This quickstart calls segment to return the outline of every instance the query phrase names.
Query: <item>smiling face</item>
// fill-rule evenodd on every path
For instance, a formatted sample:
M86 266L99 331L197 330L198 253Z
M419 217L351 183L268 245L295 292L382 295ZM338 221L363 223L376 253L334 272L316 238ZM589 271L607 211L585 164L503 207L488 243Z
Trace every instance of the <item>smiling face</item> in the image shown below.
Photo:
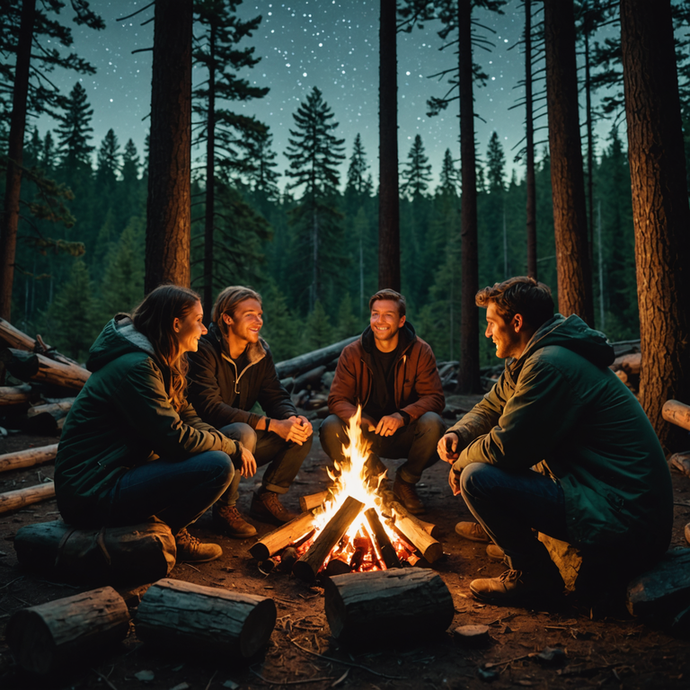
M397 302L392 300L377 300L372 305L370 319L370 323L375 340L376 347L383 352L389 352L395 349L398 343L398 334L399 330L404 324L406 320L406 316L400 316Z
M239 303L236 307L232 316L227 313L221 315L227 327L227 333L231 356L236 358L243 352L249 343L257 343L263 323L263 313L261 303L252 297Z
M198 300L188 314L182 318L175 318L173 322L173 328L178 346L178 356L190 351L195 352L198 350L198 343L201 336L208 332L202 321L203 317L203 309L201 304Z
M522 319L521 315L517 314L508 322L498 313L495 303L490 302L487 307L486 320L487 318L487 327L485 332L485 336L493 341L496 346L496 356L502 359L510 357L519 357L523 350L525 343L521 333L521 327Z

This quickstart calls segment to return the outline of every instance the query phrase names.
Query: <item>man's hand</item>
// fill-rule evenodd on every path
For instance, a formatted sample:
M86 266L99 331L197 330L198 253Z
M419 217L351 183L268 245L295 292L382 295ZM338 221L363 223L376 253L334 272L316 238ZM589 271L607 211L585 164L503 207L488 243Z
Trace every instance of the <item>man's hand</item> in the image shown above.
M382 436L391 436L405 424L402 417L397 411L396 413L382 417L378 423L374 430L375 433Z
M256 473L257 467L255 459L252 453L246 448L242 446L242 453L241 457L242 465L240 472L241 476L246 478L251 477Z
M287 419L281 420L271 419L270 426L270 431L274 432L284 440L289 442L293 442L299 445L303 445L313 433L312 425L304 416L292 416Z
M459 458L458 437L454 432L448 432L439 441L437 445L437 452L442 460L451 464Z
M461 493L460 486L460 479L461 473L457 472L453 467L451 467L448 478L448 482L454 496L456 496Z

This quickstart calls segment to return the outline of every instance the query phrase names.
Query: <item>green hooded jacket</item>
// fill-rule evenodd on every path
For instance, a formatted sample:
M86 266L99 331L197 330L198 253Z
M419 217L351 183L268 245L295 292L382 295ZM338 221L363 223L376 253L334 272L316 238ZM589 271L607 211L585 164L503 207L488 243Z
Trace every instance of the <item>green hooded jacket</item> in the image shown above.
M220 449L234 458L241 450L241 446L200 420L190 403L178 412L173 408L169 394L171 375L169 368L159 362L148 339L136 330L128 318L119 320L113 319L107 324L91 348L87 366L92 373L68 414L62 433L55 464L55 484L58 507L65 521L77 524L103 524L109 508L106 498L121 476L129 469L160 457L170 462L182 461L197 453Z
M590 329L578 316L564 317L558 314L537 330L519 358L507 360L503 374L482 401L449 430L458 434L462 451L453 468L457 473L472 462L490 463L506 469L527 469L539 464L538 470L551 476L563 489L570 542L581 547L610 548L633 548L663 553L670 541L673 518L672 482L665 457L652 426L636 398L609 368L615 356L602 333Z

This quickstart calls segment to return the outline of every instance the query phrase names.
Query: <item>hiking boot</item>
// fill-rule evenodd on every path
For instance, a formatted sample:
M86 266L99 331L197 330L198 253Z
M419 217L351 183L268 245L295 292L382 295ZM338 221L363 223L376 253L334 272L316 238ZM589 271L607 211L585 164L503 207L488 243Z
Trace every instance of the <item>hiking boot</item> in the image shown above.
M286 509L281 503L278 497L278 494L272 491L265 490L260 492L255 492L252 499L250 510L250 515L263 522L269 522L280 525L288 522L297 517L298 515Z
M214 560L218 558L222 555L222 549L219 545L211 543L203 543L189 533L187 529L183 528L175 537L177 550L177 562L205 562Z
M236 506L222 505L214 504L212 511L212 517L215 528L221 533L234 538L244 538L253 536L257 534L257 529L243 518Z
M455 525L455 532L460 536L466 539L478 542L485 542L487 543L491 541L489 536L481 525L475 522L460 522Z
M505 553L502 548L495 544L492 543L486 546L486 553L488 557L492 560L499 561L504 561Z
M417 494L415 485L402 480L397 474L393 486L393 492L399 500L410 513L415 515L425 513L426 509Z
M470 584L470 590L475 597L481 601L497 605L510 605L533 602L547 603L557 600L563 593L564 583L556 567L547 570L528 572L509 569L498 577L473 580Z

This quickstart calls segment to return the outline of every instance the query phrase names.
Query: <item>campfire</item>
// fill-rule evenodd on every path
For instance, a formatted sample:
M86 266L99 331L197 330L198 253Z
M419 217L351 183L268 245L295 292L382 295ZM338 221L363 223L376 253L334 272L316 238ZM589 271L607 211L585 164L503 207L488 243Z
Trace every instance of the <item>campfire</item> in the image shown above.
M362 572L400 568L403 564L414 565L422 558L431 563L443 554L441 544L431 536L435 525L421 521L413 516L397 501L392 493L381 488L385 475L370 475L366 464L371 446L361 434L361 407L350 420L347 432L349 444L342 449L346 460L327 472L332 482L328 491L319 496L318 507L306 511L299 517L264 537L249 550L260 561L273 557L272 561L292 570L301 579L312 582L322 570L329 576L349 572Z

